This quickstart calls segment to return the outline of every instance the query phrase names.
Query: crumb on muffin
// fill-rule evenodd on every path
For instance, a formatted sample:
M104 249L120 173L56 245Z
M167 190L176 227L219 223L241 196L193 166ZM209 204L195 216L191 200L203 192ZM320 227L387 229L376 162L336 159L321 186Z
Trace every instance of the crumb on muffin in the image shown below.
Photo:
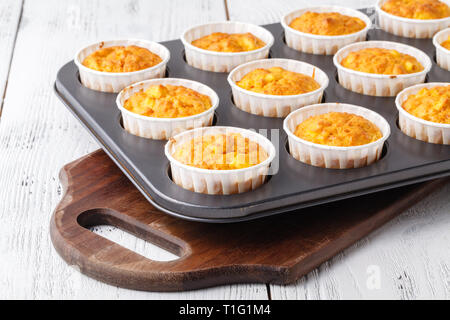
M199 168L214 170L229 170L247 168L259 164L268 158L267 152L256 142L252 141L238 133L228 133L226 134L205 135L194 138L179 145L175 150L172 156L177 160L184 164Z
M300 138L318 144L332 146L346 147L364 145L375 141L381 138L382 134L379 128L369 120L357 115L344 112L330 112L324 114L313 116L300 123L296 128L294 134Z
M362 72L387 75L398 75L416 73L424 70L424 67L418 62L416 58L410 55L398 52L397 50L380 48L365 48L348 54L340 63L343 67Z
M341 14L337 12L323 12L321 13L308 11L296 18L290 23L290 27L301 32L319 35L336 36L349 34L357 32L365 28L366 24L364 21L358 18Z
M386 12L396 16L412 19L426 20L431 19L440 19L445 18L450 16L450 7L446 3L436 0L389 0L382 5L381 9Z
M424 88L415 94L410 95L404 102L402 105L403 109L414 116L432 122L439 123L450 124L450 85L445 86L438 86L430 88Z
M244 89L258 93L272 95L292 95L301 94L313 91L320 88L320 84L310 76L286 70L280 67L272 67L268 69L260 68L253 70L245 75L241 80L236 82L238 86Z
M209 109L212 105L210 97L189 88L183 86L163 85L152 85L146 89L136 92L127 99L124 103L124 108L134 113L144 116L162 118L177 118L190 116L201 113Z
M191 44L199 48L211 51L222 52L242 52L255 50L263 47L267 44L252 34L250 33L240 33L232 34L216 32L200 38L193 41Z
M441 46L447 49L448 50L450 50L450 36L448 36L448 38L444 41L441 43Z
M163 61L160 57L149 50L138 46L131 45L129 46L115 46L98 49L83 60L82 64L91 69L103 72L112 72L114 73L138 71L144 69L149 68L158 64Z

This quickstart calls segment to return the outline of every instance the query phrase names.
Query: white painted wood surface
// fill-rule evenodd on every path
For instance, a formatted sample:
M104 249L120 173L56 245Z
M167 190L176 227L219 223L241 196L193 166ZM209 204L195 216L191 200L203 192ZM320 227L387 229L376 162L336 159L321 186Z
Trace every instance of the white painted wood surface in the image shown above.
M55 298L72 299L76 298L167 299L268 299L268 292L265 285L236 285L179 293L148 293L122 289L103 284L84 276L63 262L52 247L48 230L51 213L62 196L57 173L64 164L98 148L96 144L80 125L59 102L52 90L52 84L59 67L72 58L75 51L83 45L96 40L123 37L145 38L160 41L178 38L184 28L202 22L225 19L224 2L215 0L174 1L65 0L24 0L22 13L22 2L14 0L1 0L0 8L0 98L7 83L0 126L0 298ZM450 206L449 202L450 184L441 190L412 208L384 227L291 286L269 286L272 299L305 299L390 298L395 299L450 298ZM276 22L281 14L306 4L341 3L345 1L264 0L252 1L227 0L230 19L262 24ZM152 245L117 232L112 227L99 227L96 232L156 259L165 260L173 257ZM366 284L369 278L368 270L380 270L380 288L370 290ZM374 2L369 0L351 0L344 3L352 7L363 7Z

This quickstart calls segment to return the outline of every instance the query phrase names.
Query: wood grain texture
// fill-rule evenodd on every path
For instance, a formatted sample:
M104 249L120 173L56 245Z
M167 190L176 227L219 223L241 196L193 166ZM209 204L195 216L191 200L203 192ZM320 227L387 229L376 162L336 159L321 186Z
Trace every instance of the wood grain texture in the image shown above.
M450 227L450 184L446 184L442 189L406 211L405 213L371 235L335 257L294 284L287 286L270 285L271 299L446 299L450 299ZM367 7L374 4L373 0L326 1L286 0L277 1L265 0L228 0L230 16L230 20L241 20L261 24L277 22L283 14L306 5L336 4L359 8ZM374 268L380 271L381 279L379 288L371 289L366 285Z
M70 60L80 47L96 40L124 37L142 37L157 41L177 38L184 29L191 25L212 20L223 20L225 15L222 1L141 1L44 0L25 2L10 73L8 88L0 125L0 192L0 275L0 298L126 298L130 299L141 298L165 299L169 298L226 299L267 298L266 286L230 286L197 292L178 294L151 294L115 288L83 276L66 265L59 257L51 245L48 226L51 213L61 198L62 190L58 180L59 169L65 164L93 150L99 148L84 129L61 104L52 91L52 86L56 73L60 66Z
M9 69L12 55L22 8L22 1L12 0L2 0L0 3L0 39L1 43L0 56L0 118L4 100L4 91L6 86L9 73Z
M446 180L437 180L417 185L315 207L278 216L243 223L225 224L211 224L191 222L171 217L154 209L102 150L97 151L65 166L60 175L65 193L52 218L50 231L53 244L58 252L69 265L75 265L84 273L92 277L111 284L132 289L155 291L179 291L195 289L230 283L266 283L289 284L307 273L337 253L374 230L444 184ZM129 232L140 238L154 243L177 255L179 259L164 262L151 260L91 232L89 228L99 225L112 225Z

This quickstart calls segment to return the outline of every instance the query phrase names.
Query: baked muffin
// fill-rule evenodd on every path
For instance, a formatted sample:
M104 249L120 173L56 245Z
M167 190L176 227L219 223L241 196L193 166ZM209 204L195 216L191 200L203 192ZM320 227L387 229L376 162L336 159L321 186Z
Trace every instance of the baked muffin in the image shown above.
M349 44L366 40L368 30L370 30L372 23L370 18L359 10L337 6L312 6L292 11L281 18L281 24L285 33L285 41L287 46L293 49L310 54L329 55L335 54L341 48Z
M253 131L240 128L215 126L194 129L179 134L170 139L165 146L165 154L170 163L171 177L174 183L185 189L200 193L215 195L224 195L242 193L255 189L265 183L270 172L270 165L276 154L275 146L265 137Z
M190 43L194 46L205 50L220 52L241 52L252 51L263 47L267 44L252 34L250 33L236 33L232 34L219 32L215 32L195 40Z
M450 83L440 82L432 82L411 86L406 88L399 93L394 101L399 114L398 121L399 127L403 133L413 138L429 143L450 145Z
M124 108L134 113L148 117L165 118L175 118L186 117L201 113L212 107L211 99L207 96L189 88L183 86L165 85L151 85L147 89L136 92L124 102Z
M402 105L403 109L414 116L424 120L437 123L450 124L450 84L446 86L437 86L429 88L423 88L415 94L410 95Z
M152 67L162 62L161 57L147 49L133 45L128 46L113 46L99 49L92 53L83 60L82 64L86 67L97 71L117 73L138 71L144 69Z
M358 168L372 164L380 159L385 141L390 136L390 125L382 116L371 110L358 106L341 103L323 103L304 107L294 111L284 120L283 127L288 136L289 152L294 159L307 164L323 168L336 169Z
M201 83L191 80L175 78L159 78L142 81L131 85L123 89L118 95L116 99L116 104L121 113L123 128L128 132L134 135L144 138L161 140L162 139L168 139L180 133L194 128L198 128L212 125L215 110L218 106L219 102L219 98L215 91L209 87Z
M262 68L258 68L246 74L241 80L236 82L238 86L244 89L258 93L270 95L297 95L313 91L320 88L320 84L311 77L300 73L289 71L280 67L273 67L266 69Z
M246 168L259 164L268 158L267 152L260 146L256 142L252 141L238 133L225 133L227 134L204 135L185 142L178 146L173 154L173 158L186 165L204 169L215 170L230 170Z
M246 112L261 116L270 117L285 117L293 110L312 104L318 103L322 100L324 91L328 87L329 81L327 74L319 68L313 65L298 60L274 58L248 62L237 67L230 73L227 80L232 90L233 103L238 108Z
M387 0L381 7L382 10L390 14L401 17L405 18L422 20L439 19L445 18L450 16L450 7L446 4L438 0Z
M344 112L330 112L323 114L313 116L304 121L297 126L294 134L300 138L318 144L331 146L346 147L357 146L371 143L381 138L382 136L380 129L367 119L357 115Z
M333 58L333 62L338 71L338 80L340 85L347 89L361 94L373 96L396 96L399 92L405 88L425 81L427 73L431 70L432 64L430 57L424 52L414 47L397 42L381 41L365 41L351 44L339 50Z
M341 65L346 68L362 72L369 73L387 75L399 75L416 73L425 69L416 58L410 55L402 53L394 49L374 48L366 48L354 52L350 52L341 62Z
M360 31L366 27L366 23L362 20L356 17L341 14L337 12L315 12L307 11L300 16L294 19L289 25L292 28L301 32L319 35L334 36L350 34Z
M447 40L443 41L441 44L441 46L448 50L450 50L450 36L448 36Z

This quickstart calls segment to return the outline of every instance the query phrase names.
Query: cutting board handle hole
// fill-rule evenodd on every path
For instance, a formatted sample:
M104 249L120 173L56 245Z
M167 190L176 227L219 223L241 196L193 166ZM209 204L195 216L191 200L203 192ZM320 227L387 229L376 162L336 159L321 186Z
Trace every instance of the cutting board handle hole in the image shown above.
M148 259L155 261L173 261L178 259L183 256L184 249L181 244L178 244L161 235L155 235L145 230L132 226L128 226L127 222L120 220L113 215L108 213L109 209L98 208L86 211L80 214L77 219L80 226L92 232L98 236L109 240ZM127 230L134 230L134 233Z
M100 236L120 245L125 248L130 250L144 257L154 261L173 261L179 259L180 257L150 242L146 241L116 227L109 225L99 225L91 228L90 227L90 231Z

